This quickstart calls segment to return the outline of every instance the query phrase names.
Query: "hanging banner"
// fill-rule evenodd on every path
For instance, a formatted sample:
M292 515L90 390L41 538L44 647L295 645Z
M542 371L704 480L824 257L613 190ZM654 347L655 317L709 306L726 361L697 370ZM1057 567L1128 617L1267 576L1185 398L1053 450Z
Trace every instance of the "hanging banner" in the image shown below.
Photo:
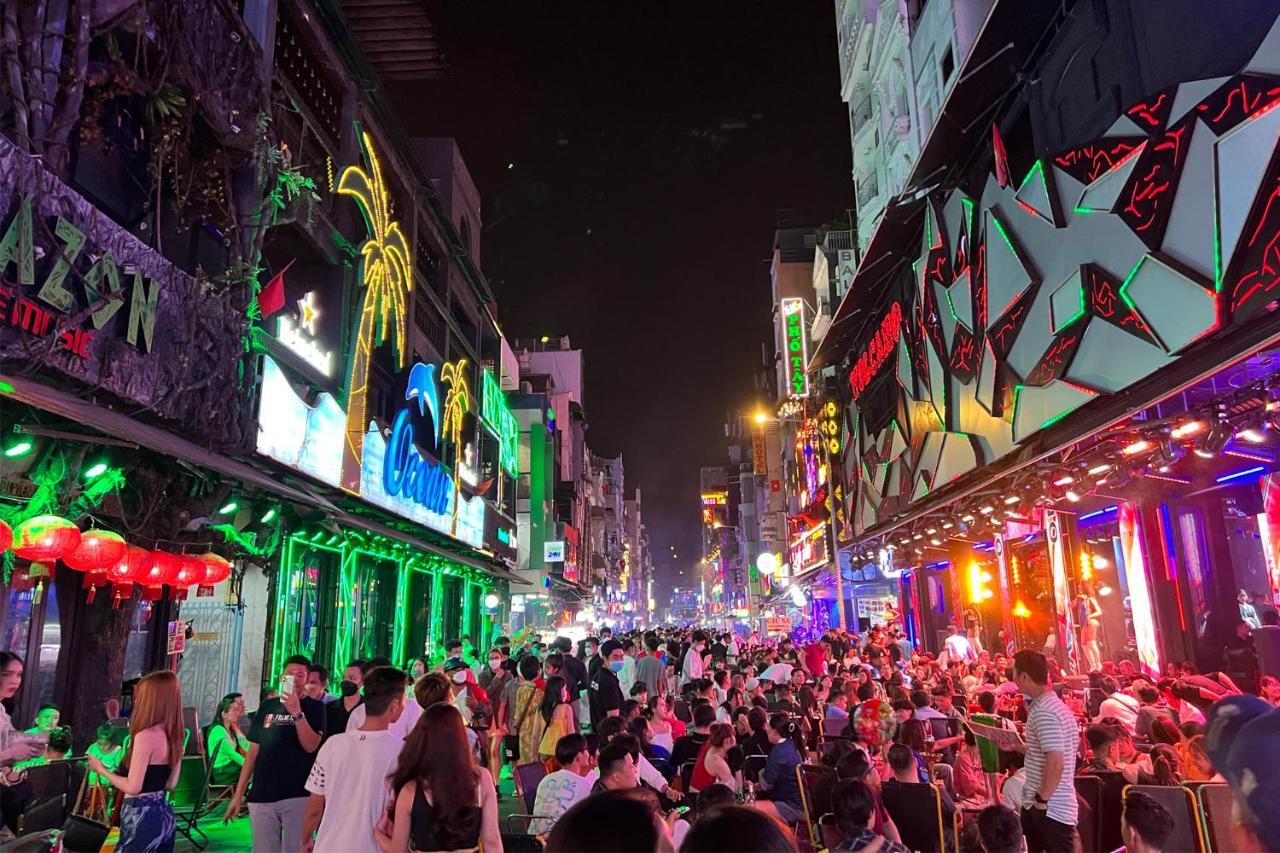
M753 468L754 474L762 476L767 475L768 466L767 459L767 449L764 431L762 428L758 428L753 431Z
M1063 518L1057 511L1045 511L1044 523L1048 545L1048 554L1053 584L1055 613L1054 626L1054 651L1059 661L1073 669L1077 669L1074 653L1074 633L1069 606L1071 598L1068 576L1068 557L1064 541L1065 535L1062 525Z
M1120 503L1118 513L1118 524L1135 639L1140 662L1149 677L1159 677L1162 671L1144 555L1135 506L1130 503Z

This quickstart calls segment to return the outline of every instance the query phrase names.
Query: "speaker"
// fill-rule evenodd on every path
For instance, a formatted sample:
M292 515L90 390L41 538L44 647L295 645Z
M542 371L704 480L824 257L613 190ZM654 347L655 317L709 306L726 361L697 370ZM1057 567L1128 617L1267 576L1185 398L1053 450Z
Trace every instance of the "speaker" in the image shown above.
M1253 630L1252 634L1257 654L1259 669L1261 674L1280 678L1280 627L1274 626L1266 626Z

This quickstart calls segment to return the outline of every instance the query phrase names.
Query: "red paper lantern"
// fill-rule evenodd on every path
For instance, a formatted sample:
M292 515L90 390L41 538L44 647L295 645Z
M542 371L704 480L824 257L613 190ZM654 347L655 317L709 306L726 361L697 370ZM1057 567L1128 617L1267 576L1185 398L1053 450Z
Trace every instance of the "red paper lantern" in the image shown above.
M179 559L179 571L170 583L175 589L184 589L193 585L203 583L207 572L205 564L199 557L188 555L182 555Z
M116 563L106 568L105 573L109 581L118 585L130 585L143 577L150 563L150 552L138 546L128 545L122 558Z
M150 552L138 546L128 545L124 555L120 561L106 568L105 577L113 585L113 608L119 608L123 599L131 597L134 581L143 576L150 563Z
M95 529L83 532L77 549L63 558L64 563L71 568L79 571L90 572L101 571L118 563L125 555L128 545L121 536L113 532Z
M159 550L150 553L148 562L141 578L135 576L134 580L143 584L144 586L158 588L164 585L171 584L178 575L181 568L181 559L178 555Z
M75 551L81 541L81 532L74 523L64 518L49 515L33 517L21 523L14 532L14 542L13 549L16 555L22 558L34 561L56 561Z
M216 553L208 552L198 558L204 565L206 572L201 584L211 586L224 581L229 577L232 571L232 567L230 562Z
M0 554L9 549L13 542L13 529L6 523L0 520Z

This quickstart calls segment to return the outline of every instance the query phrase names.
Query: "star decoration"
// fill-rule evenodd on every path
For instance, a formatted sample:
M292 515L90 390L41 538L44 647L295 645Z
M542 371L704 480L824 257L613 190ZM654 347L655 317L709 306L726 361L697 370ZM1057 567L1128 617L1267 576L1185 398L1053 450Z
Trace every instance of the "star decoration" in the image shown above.
M300 324L310 335L315 336L317 332L316 324L320 313L314 299L314 291L306 293L303 298L298 301Z

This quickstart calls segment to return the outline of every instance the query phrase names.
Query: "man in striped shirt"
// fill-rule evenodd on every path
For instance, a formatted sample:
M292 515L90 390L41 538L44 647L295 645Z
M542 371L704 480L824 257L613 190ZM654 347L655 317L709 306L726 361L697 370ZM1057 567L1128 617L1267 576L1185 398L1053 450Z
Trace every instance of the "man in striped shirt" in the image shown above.
M1025 764L1026 776L1021 805L1022 821L1029 853L1072 853L1075 848L1077 804L1073 780L1077 756L1078 728L1075 717L1048 684L1048 665L1044 654L1031 650L1022 650L1014 656L1013 681L1028 700L1028 717L1024 734L1026 746Z

